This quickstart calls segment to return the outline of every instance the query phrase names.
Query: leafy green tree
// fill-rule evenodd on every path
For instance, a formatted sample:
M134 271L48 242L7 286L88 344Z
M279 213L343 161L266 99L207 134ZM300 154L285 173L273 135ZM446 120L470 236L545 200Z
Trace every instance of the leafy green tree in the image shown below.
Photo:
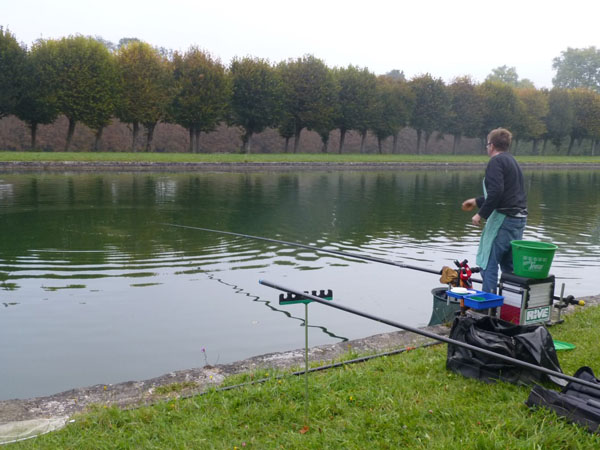
M595 149L598 139L600 139L600 94L594 91L587 89L579 88L571 91L574 107L574 120L571 132L571 140L568 150L570 156L574 141L579 142L579 147L583 139L590 139L592 142L592 156L595 152Z
M394 69L384 75L392 79L406 82L407 80L405 75L404 72L397 69Z
M15 37L9 30L5 30L0 25L0 119L15 112L19 98L23 91L22 78L24 74L26 53L25 49L21 47Z
M373 111L372 124L371 128L378 140L378 147L379 153L382 153L382 142L389 137L393 136L393 146L392 153L397 153L398 135L402 128L406 126L410 120L415 101L414 94L406 82L399 78L392 78L386 75L377 77L375 101Z
M548 95L548 114L546 115L545 122L547 132L544 138L544 144L542 148L542 154L545 154L546 144L549 139L559 150L565 137L570 136L573 125L574 117L574 110L573 99L569 91L565 89L553 88Z
M411 125L417 132L417 154L422 153L420 149L422 134L425 133L425 151L429 140L434 131L440 131L445 130L450 108L450 98L443 80L439 78L435 80L430 74L426 74L413 78L410 82L411 88L415 94L415 108L411 120Z
M169 61L162 57L159 52L148 44L138 40L130 40L125 44L120 46L117 52L117 59L119 78L119 93L116 111L116 115L121 121L132 125L132 151L136 152L136 141L138 137L140 124L143 124L147 131L146 142L146 151L151 151L154 130L159 121L166 119L169 106L172 102L173 90L173 79L171 67Z
M77 122L83 123L96 131L96 146L101 135L102 130L109 122L114 112L116 91L116 69L113 58L105 46L93 38L80 36L72 36L59 40L38 41L34 47L38 47L40 69L46 73L49 81L56 89L56 99L59 112L65 115L69 121L65 150L69 149Z
M511 129L517 124L516 120L520 112L520 104L513 87L505 83L488 80L476 87L476 90L481 99L483 108L480 136L484 139L491 130L500 127Z
M280 80L276 71L267 61L256 58L245 57L241 59L234 58L230 66L230 71L232 82L232 90L231 107L232 123L243 128L244 132L242 136L242 152L250 153L252 134L263 132L268 127L273 127L276 123L281 110L282 93Z
M214 131L220 122L225 121L228 115L231 96L231 82L225 71L225 68L218 59L213 59L210 54L200 50L196 47L191 47L183 56L177 53L174 56L175 95L172 107L171 115L173 120L187 129L190 136L190 152L200 152L200 134Z
M284 113L294 122L294 153L298 152L301 132L304 128L311 130L322 130L331 121L335 111L336 87L331 70L319 59L311 55L307 55L301 58L280 63L277 68L281 76L283 88L283 105Z
M522 114L519 123L519 129L516 135L517 139L529 140L533 141L533 154L537 154L537 146L539 141L547 132L545 119L549 111L548 98L545 92L531 88L517 89L515 92L520 101Z
M494 81L504 83L517 88L534 88L534 84L528 79L519 79L517 72L515 67L509 67L504 65L496 68L492 69L492 73L486 77L486 81Z
M111 53L115 52L118 48L119 47L112 42L103 38L102 36L94 36L94 39L106 47Z
M128 45L131 43L136 42L143 42L139 39L134 37L135 38L129 38L125 37L120 39L117 45L117 49L119 49Z
M568 47L566 51L561 52L561 56L554 58L553 63L553 67L556 71L556 75L553 79L553 85L558 88L564 88L568 89L579 88L587 88L600 92L600 50L593 46L587 48L579 49Z
M450 109L448 119L446 123L446 131L454 136L453 143L452 154L456 154L456 150L463 136L473 138L479 136L481 125L483 109L482 101L481 97L477 94L476 87L470 77L465 76L456 79L448 86L448 90L450 98Z
M24 88L16 108L16 115L28 125L31 135L31 148L36 149L37 130L39 124L49 124L55 121L59 113L57 98L57 87L54 83L48 72L44 70L45 62L49 56L44 52L49 48L45 46L34 45L30 52L26 53L25 68L22 79Z
M343 153L346 133L350 130L356 130L360 132L361 136L361 154L364 150L364 144L367 132L371 124L372 107L375 99L376 89L376 76L369 72L367 68L361 69L351 65L346 68L335 69L333 73L338 87L338 110L334 122L336 127L340 129L340 140L339 153Z

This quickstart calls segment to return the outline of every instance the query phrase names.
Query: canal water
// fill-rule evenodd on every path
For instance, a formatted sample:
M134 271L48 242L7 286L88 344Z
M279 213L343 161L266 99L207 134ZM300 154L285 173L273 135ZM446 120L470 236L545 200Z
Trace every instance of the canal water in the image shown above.
M431 314L431 289L441 284L436 275L270 243L166 225L171 224L209 228L261 236L383 258L435 270L462 258L474 263L480 230L470 224L471 214L460 210L462 200L480 194L482 170L418 170L410 171L322 171L243 173L132 173L0 174L0 400L46 395L76 387L150 378L175 370L236 361L255 355L303 347L303 305L279 306L279 292L258 284L261 278L301 290L332 289L337 302L413 326L427 325ZM597 295L600 260L600 173L587 170L526 170L530 214L525 239L553 242L559 246L551 271L570 295ZM316 304L309 306L310 345L328 344L394 330L390 327Z

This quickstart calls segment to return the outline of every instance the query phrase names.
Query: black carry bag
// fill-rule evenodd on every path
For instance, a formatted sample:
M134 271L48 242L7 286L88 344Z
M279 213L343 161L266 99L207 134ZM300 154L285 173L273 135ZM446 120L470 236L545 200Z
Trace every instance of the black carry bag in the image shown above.
M558 360L552 337L545 327L537 325L516 325L494 317L465 315L455 317L450 333L450 338L459 341L555 371L562 372ZM453 344L448 344L446 368L461 374L466 377L479 379L488 382L500 380L516 384L529 384L542 381L550 380L561 386L567 384L563 380L549 376L538 371L530 369L467 349Z
M600 419L600 382L595 376L591 368L583 366L574 375L574 377L599 385L597 389L581 385L575 382L570 382L565 386L561 392L546 389L540 386L535 386L532 390L526 402L529 407L538 407L542 406L555 411L557 415L565 418L569 421L586 427L590 432L599 433Z

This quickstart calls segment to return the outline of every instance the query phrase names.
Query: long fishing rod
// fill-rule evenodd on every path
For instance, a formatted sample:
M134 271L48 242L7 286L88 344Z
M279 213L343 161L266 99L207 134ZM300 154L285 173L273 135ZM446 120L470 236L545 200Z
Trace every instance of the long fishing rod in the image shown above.
M333 302L305 292L282 286L266 280L259 280L260 284L288 293L294 294L315 302L382 323L436 340L461 347L530 369L552 376L583 385L598 390L600 386L584 380L553 370L504 355L444 336L433 333L426 330L413 327L390 320L379 317L341 304L337 302Z
M160 223L160 225L197 230L258 240L296 247L348 257L404 268L440 275L442 274L442 270L429 269L386 259L335 250L331 250L315 246L292 242L251 235L226 231L206 228L167 223ZM562 300L568 304L581 305L584 302L575 300L573 296L569 296ZM502 289L515 293L520 293L520 291L505 287ZM478 283L483 283L482 279L472 278L471 281ZM559 300L562 298L553 294L553 300Z
M429 269L401 263L386 259L352 253L335 250L331 250L315 246L274 239L244 234L206 228L166 223L161 223L161 225L189 229L205 231L215 233L247 238L302 248L322 252L374 262L425 272L434 274L441 275L442 271L440 270Z

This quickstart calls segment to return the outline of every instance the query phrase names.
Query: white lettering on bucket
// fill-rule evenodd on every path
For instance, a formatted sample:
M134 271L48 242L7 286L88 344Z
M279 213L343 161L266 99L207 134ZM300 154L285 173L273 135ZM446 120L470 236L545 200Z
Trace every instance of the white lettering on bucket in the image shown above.
M530 271L534 272L538 272L543 270L546 265L548 261L547 257L523 256L522 264L524 268Z

